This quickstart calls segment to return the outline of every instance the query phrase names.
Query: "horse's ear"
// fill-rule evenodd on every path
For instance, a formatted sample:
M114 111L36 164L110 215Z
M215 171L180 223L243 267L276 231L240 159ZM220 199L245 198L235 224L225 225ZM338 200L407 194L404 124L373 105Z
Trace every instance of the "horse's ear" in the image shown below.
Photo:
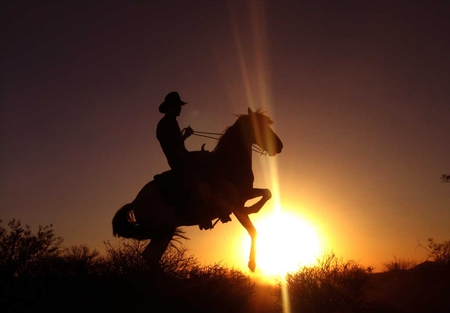
M248 111L249 116L250 115L254 113L249 106Z

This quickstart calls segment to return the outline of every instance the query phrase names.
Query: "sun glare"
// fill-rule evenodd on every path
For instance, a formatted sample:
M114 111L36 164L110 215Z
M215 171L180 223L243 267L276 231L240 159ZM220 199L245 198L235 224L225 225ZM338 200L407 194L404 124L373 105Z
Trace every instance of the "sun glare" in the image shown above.
M320 252L320 246L319 239L315 231L307 222L296 216L282 211L278 211L258 222L254 223L258 231L257 248L257 265L260 273L267 277L276 276L284 276L286 273L298 270L299 266L310 265L315 263Z

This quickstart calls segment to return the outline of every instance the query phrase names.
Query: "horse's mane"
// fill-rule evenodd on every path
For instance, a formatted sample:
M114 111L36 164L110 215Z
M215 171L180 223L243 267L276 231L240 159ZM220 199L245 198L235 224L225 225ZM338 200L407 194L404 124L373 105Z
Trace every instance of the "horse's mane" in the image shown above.
M263 118L268 125L272 125L273 123L273 122L267 114L268 113L264 110L260 108L257 108L253 113L259 118ZM249 114L232 114L238 117L238 119L235 123L235 124L238 122L239 118L244 117L244 118L249 116Z
M236 130L236 125L238 125L244 121L250 118L250 114L231 114L237 117L237 119L234 124L228 127L224 130L220 139L218 143L214 149L213 148L213 152L217 152L219 150L230 141ZM266 113L266 111L260 108L258 108L253 112L253 116L257 117L259 119L264 119L264 122L268 124L268 125L272 125L274 123Z

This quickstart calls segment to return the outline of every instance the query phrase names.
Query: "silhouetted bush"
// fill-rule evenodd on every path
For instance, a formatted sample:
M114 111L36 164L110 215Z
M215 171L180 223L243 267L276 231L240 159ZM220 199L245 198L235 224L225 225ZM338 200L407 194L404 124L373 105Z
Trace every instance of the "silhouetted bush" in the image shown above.
M29 276L38 276L45 275L53 270L52 266L62 250L61 246L63 239L55 235L51 224L48 226L39 226L37 234L33 234L29 225L22 226L20 220L12 219L8 224L9 230L0 225L0 266L1 276L6 277Z
M367 287L368 275L367 271L355 262L350 260L345 262L337 258L334 253L330 253L318 260L318 265L307 267L303 267L299 271L287 275L284 282L280 282L278 287L279 301L281 301L281 289L282 283L286 283L291 308L291 312L339 312L347 310L356 310L364 307L364 295Z
M186 285L186 291L190 291L186 295L189 303L191 307L204 312L211 308L211 304L222 312L230 312L240 310L253 294L254 290L254 283L252 279L241 271L234 269L225 267L219 264L215 264L208 266L195 266L188 271L184 281Z
M218 264L202 267L184 246L171 244L160 262L160 267L150 269L141 255L149 241L126 239L116 244L105 241L106 254L102 255L96 250L91 250L87 245L74 245L67 248L62 247L62 238L55 235L52 226L40 226L36 235L32 233L29 226L22 227L20 221L12 220L8 224L9 230L0 226L0 264L1 268L0 285L2 292L0 296L0 312L28 312L32 311L53 312L78 312L94 306L105 312L138 312L155 310L162 308L169 312L177 311L182 307L183 311L200 312L243 312L249 299L253 293L254 285L251 277L238 270L228 268Z
M73 245L69 247L64 249L59 258L58 266L62 275L75 276L80 277L90 275L98 275L102 268L104 259L96 249L92 250L86 245Z
M434 261L438 263L449 265L450 265L450 240L442 242L443 243L436 243L433 238L429 238L428 241L428 247L429 257Z
M114 245L107 241L104 242L106 253L99 269L99 274L108 277L126 277L130 275L136 275L148 269L146 262L141 256L143 251L149 242L148 240L123 239L118 244Z
M199 266L197 259L191 254L185 246L181 245L170 245L160 261L160 263L162 270L173 278L184 279L188 278L191 271Z
M389 262L383 263L383 265L382 269L385 271L407 270L416 266L417 262L400 258L398 258L394 256L394 260Z
M219 264L208 266L200 266L198 262L193 256L188 254L188 250L183 246L170 245L160 263L161 267L159 271L153 268L149 268L141 255L148 241L142 241L126 239L115 245L105 241L107 253L102 262L101 274L111 279L120 278L121 283L116 286L117 291L129 296L133 295L134 302L129 304L127 310L132 312L144 307L164 307L165 311L172 311L179 307L186 311L199 312L239 312L252 295L254 285L252 279L240 271L224 267Z

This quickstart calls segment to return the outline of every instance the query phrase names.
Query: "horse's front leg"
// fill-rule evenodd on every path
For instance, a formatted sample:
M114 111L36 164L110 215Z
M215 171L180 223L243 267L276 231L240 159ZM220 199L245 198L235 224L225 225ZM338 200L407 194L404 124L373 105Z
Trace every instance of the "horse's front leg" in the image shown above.
M245 213L248 214L258 213L265 203L272 197L271 193L269 189L254 188L253 187L248 195L248 200L258 197L263 197L257 202L249 207L244 207Z
M247 214L237 210L233 210L233 214L235 215L238 220L244 227L248 232L251 238L251 246L249 259L248 266L251 271L254 272L256 268L256 241L257 233L256 229Z

